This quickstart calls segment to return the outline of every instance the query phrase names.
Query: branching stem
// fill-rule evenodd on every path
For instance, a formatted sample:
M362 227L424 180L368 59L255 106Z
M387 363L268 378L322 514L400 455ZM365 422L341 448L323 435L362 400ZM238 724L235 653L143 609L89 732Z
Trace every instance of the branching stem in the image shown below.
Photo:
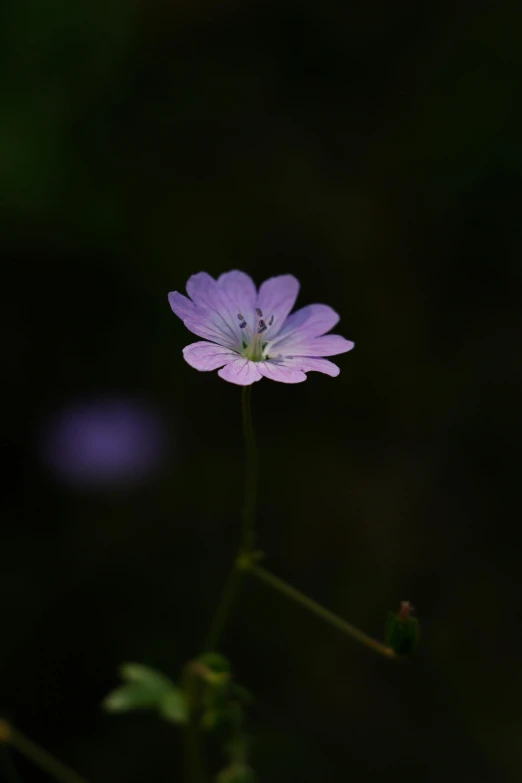
M363 632L303 593L258 565L251 561L243 560L243 569L250 573L269 586L292 600L322 619L330 625L340 630L346 635L381 655L390 658L396 657L393 650Z

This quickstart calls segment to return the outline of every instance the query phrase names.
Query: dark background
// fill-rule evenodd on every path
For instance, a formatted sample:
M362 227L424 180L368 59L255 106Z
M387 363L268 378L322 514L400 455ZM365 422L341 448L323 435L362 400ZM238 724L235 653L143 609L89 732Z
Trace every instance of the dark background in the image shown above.
M244 269L259 283L268 276L293 272L301 281L300 305L325 301L343 317L337 331L356 342L355 351L339 358L339 379L311 373L305 385L287 386L264 380L254 387L253 405L262 458L259 534L268 568L379 638L388 611L409 598L422 621L422 646L412 663L398 666L367 651L256 582L246 581L223 643L239 680L256 694L249 715L254 765L262 783L337 781L516 781L522 773L520 491L520 348L522 124L518 112L522 83L522 8L518 2L271 2L29 0L3 5L0 22L0 173L3 265L4 483L2 494L0 708L19 728L97 783L182 780L179 732L151 715L105 716L99 702L116 683L118 663L133 659L161 668L173 677L201 645L238 539L243 467L239 388L185 365L180 350L195 339L168 308L167 291L183 289L189 274ZM152 411L161 435L156 458L141 476L75 477L49 460L48 438L58 414L74 405L95 406L122 399ZM29 763L14 755L22 781L45 780Z

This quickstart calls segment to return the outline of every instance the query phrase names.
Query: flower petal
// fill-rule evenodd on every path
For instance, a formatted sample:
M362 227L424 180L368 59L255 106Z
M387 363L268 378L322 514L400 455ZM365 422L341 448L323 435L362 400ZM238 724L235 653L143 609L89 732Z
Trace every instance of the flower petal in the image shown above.
M283 326L287 317L294 305L299 291L299 282L293 275L284 275L271 278L262 283L257 299L257 306L262 312L266 322L274 315L274 323L271 329L270 334L272 339L277 335Z
M201 272L191 276L187 281L186 288L188 294L196 306L209 308L211 310L215 309L216 301L217 283L212 276L205 272Z
M183 350L183 355L188 364L200 371L211 371L237 359L238 355L234 352L223 346L205 341L200 341L186 346Z
M190 277L186 284L187 291L195 304L197 313L211 323L216 330L225 336L225 340L218 340L222 344L237 348L241 345L241 335L238 323L237 314L232 314L223 302L221 290L216 280L206 273L202 272Z
M199 336L234 349L241 347L242 338L237 323L237 318L231 318L226 307L221 300L221 294L216 281L205 272L191 276L187 283L187 291L193 297L194 302L176 291L169 294L169 302L175 314L183 320L188 329Z
M223 328L223 323L216 318L216 315L204 307L198 307L189 299L178 292L174 291L169 293L168 297L171 308L178 317L182 319L186 327L195 334L230 348L237 348L237 341L232 335L230 330Z
M218 279L217 284L222 296L228 302L233 304L234 318L237 318L237 312L243 312L248 309L255 310L257 293L255 284L248 274L237 270L232 270L221 275Z
M259 362L258 367L261 375L269 379L280 382L292 384L303 382L307 379L305 373L301 369L289 366L285 363L265 361L266 362Z
M235 384L244 386L249 385L261 379L261 375L256 363L243 358L239 358L224 366L224 367L218 371L218 375L225 380Z
M222 311L226 314L228 322L232 324L239 348L242 343L244 336L240 327L241 320L245 320L252 330L255 331L256 315L255 311L257 292L254 282L247 274L237 270L233 270L221 275L218 279L217 284ZM241 314L243 319L237 317Z
M305 373L312 371L320 372L328 375L332 377L336 377L339 375L340 371L339 367L329 360L320 358L300 357L287 357L282 362L283 366L292 367L301 370Z
M354 343L346 339L340 335L326 335L313 338L306 338L302 339L299 333L295 334L283 339L274 348L270 347L270 353L275 358L289 356L314 357L321 357L335 355L353 350Z
M184 320L188 317L194 315L196 309L194 303L188 298L176 291L168 293L168 297L169 303L173 311L180 319Z
M237 342L231 335L220 328L214 321L210 313L205 314L198 310L195 316L184 319L185 326L193 333L205 339L216 343L225 347L229 350L237 349Z
M324 335L338 323L340 317L332 308L327 305L321 304L313 304L302 308L288 316L285 323L277 336L277 341L282 338L298 333L302 337L316 337Z

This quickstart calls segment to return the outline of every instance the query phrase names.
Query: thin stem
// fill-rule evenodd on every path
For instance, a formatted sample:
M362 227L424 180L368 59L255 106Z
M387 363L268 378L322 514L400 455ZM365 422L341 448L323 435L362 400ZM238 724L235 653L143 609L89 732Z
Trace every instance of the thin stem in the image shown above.
M4 721L0 721L0 739L8 743L19 752L24 755L40 768L48 773L61 783L86 783L85 779L80 776L76 772L39 746L20 732Z
M185 746L186 750L186 764L187 780L191 783L206 783L206 779L201 765L199 741L198 738L197 728L192 722L185 726L185 730L186 742Z
M389 658L394 658L395 654L393 650L369 636L301 592L263 568L250 562L246 569L260 580L310 611L341 631L346 635L378 653Z
M187 780L191 783L206 783L207 779L204 769L200 749L199 727L197 714L198 688L198 683L191 669L190 663L185 666L183 677L183 686L188 708L188 720L185 726L186 774Z
M243 428L246 452L245 493L244 498L241 549L245 552L249 552L253 549L255 541L255 515L258 486L258 456L251 409L251 386L244 386L242 396L242 408Z
M252 551L255 540L255 513L257 498L258 476L258 458L251 409L251 386L244 386L242 392L242 417L246 456L244 505L242 512L242 528L240 548L240 552L248 554ZM229 617L240 580L241 570L235 562L224 586L219 603L214 614L204 647L205 651L211 651L216 649Z
M214 614L208 634L203 649L208 652L215 650L225 626L232 607L233 602L240 578L240 572L235 563L230 572L222 592L219 604Z

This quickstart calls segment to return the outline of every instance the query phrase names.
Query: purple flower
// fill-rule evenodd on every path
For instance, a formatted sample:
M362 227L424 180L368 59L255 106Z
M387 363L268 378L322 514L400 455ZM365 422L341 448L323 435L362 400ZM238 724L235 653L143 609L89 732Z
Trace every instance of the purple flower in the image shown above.
M166 440L163 424L158 413L148 405L137 400L111 397L73 403L55 415L44 428L42 445L45 459L52 471L60 478L69 483L87 486L101 486L118 485L136 482L157 471L166 456Z
M245 386L258 381L263 377L286 383L298 383L306 380L306 372L317 371L336 377L340 371L337 366L323 357L336 355L351 350L355 344L339 335L326 333L339 321L339 315L329 306L321 304L309 305L290 315L298 294L299 282L291 274L270 278L263 283L258 292L252 278L240 271L234 270L224 273L215 281L209 274L202 272L190 277L186 287L190 299L176 291L169 294L169 302L172 309L191 332L205 339L188 345L183 351L184 358L193 367L201 371L219 370L218 375L229 382Z

